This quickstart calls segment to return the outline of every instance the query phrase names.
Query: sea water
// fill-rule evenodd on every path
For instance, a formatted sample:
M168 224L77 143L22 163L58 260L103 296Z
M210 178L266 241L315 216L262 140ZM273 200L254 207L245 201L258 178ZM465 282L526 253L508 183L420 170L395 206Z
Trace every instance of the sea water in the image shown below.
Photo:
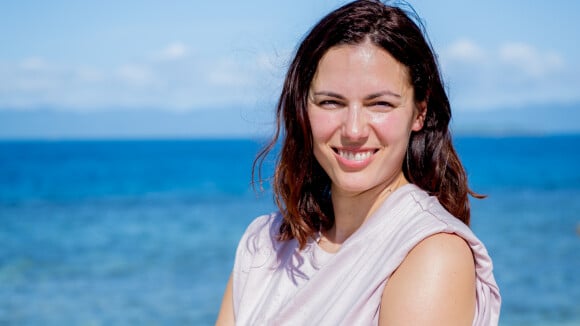
M251 165L262 141L237 140L78 141L0 141L0 325L213 325L232 265L236 245L247 224L255 217L275 209L270 191L257 192L252 189ZM495 273L503 298L501 325L580 325L580 135L541 137L460 137L456 139L457 149L467 169L473 190L488 195L486 200L472 200L472 228L485 243L494 261ZM266 177L271 172L269 163L265 170Z

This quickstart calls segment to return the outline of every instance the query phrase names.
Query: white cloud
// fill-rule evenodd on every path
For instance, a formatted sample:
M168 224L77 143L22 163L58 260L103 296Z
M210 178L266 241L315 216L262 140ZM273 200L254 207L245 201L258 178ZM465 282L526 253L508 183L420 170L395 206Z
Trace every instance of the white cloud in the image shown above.
M45 59L44 59L40 57L29 57L21 61L20 66L23 70L32 71L38 71L45 70L49 69L49 66Z
M152 83L154 78L152 71L147 67L142 65L130 64L126 64L121 66L118 70L118 75L122 80L126 81L129 85L142 86L147 85Z
M244 67L238 62L231 58L225 58L215 63L211 70L207 72L208 82L212 85L228 87L241 87L252 84L254 81L248 71L244 71Z
M466 39L461 39L451 44L445 53L447 59L452 60L466 62L480 62L486 59L486 55L485 51L474 42L470 40Z
M452 44L441 52L442 69L446 80L449 84L451 101L457 109L488 109L504 107L520 107L532 104L580 101L580 67L576 62L566 61L562 55L552 50L539 49L524 43L507 43L496 46L483 46L472 40L462 39Z
M173 110L191 110L222 106L256 106L260 103L271 102L276 95L272 88L278 88L282 74L273 71L283 71L284 67L274 63L278 55L245 51L223 53L218 56L205 56L189 51L187 45L176 42L160 50L149 52L158 54L150 57L146 54L134 61L97 67L88 63L74 64L57 64L46 59L38 57L31 57L15 62L0 62L0 108L36 108L49 107L67 110L95 110L117 108L153 108Z
M559 70L564 66L563 60L559 54L552 52L542 52L527 44L521 43L508 43L503 45L499 48L498 55L501 62L506 65L515 67L530 77L542 78L546 75Z
M76 72L76 76L80 81L87 82L98 82L103 81L105 77L103 73L99 70L95 68L88 66L81 66L76 69L75 74Z
M166 48L159 52L157 57L161 60L175 60L183 58L187 56L189 52L188 47L184 44L181 42L175 42L170 44L166 47Z

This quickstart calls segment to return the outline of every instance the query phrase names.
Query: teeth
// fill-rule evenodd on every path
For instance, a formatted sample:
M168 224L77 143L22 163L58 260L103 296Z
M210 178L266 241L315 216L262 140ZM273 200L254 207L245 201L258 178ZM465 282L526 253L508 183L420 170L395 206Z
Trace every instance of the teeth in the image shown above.
M368 158L372 155L373 151L361 152L353 152L342 150L338 150L339 155L344 158L348 160L355 161L362 161Z

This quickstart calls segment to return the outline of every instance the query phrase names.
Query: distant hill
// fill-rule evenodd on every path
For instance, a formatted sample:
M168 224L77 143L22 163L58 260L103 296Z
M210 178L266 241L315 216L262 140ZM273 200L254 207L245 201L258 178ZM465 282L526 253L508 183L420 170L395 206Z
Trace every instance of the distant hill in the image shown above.
M76 112L51 109L21 110L0 110L0 139L111 139L144 138L148 139L165 138L228 138L251 137L262 134L271 127L267 120L254 116L256 110L238 109L219 109L176 112L152 109L142 110L111 110Z
M218 109L177 112L161 110L116 110L77 112L52 109L18 110L0 109L0 139L39 139L136 138L224 138L257 137L268 135L272 129L273 109L224 108ZM454 110L452 125L453 132L458 135L532 135L574 133L580 133L580 103L565 105L541 105L511 109L501 109L474 111Z
M456 110L453 113L452 124L453 131L458 134L497 135L526 135L531 134L535 135L569 133L580 133L580 103L572 104L549 104L537 105L526 107L483 110L478 111Z

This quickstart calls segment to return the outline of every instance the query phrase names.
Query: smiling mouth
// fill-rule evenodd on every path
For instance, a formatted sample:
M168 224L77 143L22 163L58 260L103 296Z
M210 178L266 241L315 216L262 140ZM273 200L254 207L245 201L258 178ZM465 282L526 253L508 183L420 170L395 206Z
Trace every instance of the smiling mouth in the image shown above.
M375 149L374 149L362 151L349 151L349 150L333 148L334 151L341 157L347 160L360 162L365 160L369 158L375 153L379 150Z

